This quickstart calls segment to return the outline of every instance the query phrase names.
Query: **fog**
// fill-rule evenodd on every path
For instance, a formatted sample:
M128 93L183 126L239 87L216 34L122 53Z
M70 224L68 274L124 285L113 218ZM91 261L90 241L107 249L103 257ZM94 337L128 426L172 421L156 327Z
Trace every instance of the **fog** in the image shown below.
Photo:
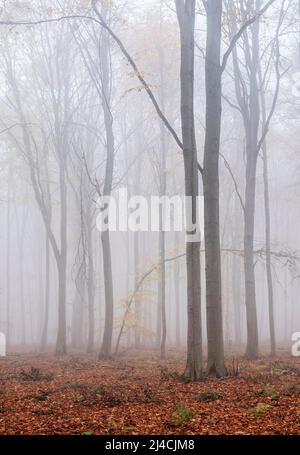
M226 357L246 353L250 358L291 349L293 333L300 331L299 280L300 181L299 176L300 47L299 8L297 0L272 2L265 12L247 26L229 49L240 28L269 2L224 1L220 37L218 33L218 13L210 10L213 2L196 2L194 46L188 45L191 14L180 10L191 7L170 0L136 1L1 1L0 24L0 331L6 335L7 353L20 352L51 353L94 352L106 359L136 349L154 350L164 359L173 350L187 352L187 365L193 353L205 361L208 350L215 373L222 375L223 342ZM164 232L160 221L160 230L100 232L97 219L103 208L102 196L117 196L120 188L127 188L128 196L165 196L204 195L204 221L200 241L186 242L185 230ZM188 123L194 128L196 143L189 148ZM216 74L222 83L222 114L218 106L218 93L221 89ZM190 365L187 375L197 377L199 367ZM195 51L192 74L188 54ZM221 124L220 146L218 120L219 113ZM190 154L193 164L188 174ZM226 61L221 59L230 48Z

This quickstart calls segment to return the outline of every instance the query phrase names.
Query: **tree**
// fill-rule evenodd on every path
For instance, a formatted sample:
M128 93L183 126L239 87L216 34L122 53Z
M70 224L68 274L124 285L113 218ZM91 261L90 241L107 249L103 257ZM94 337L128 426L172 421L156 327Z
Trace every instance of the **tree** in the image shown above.
M212 0L205 3L207 22L207 30L205 64L206 102L206 122L203 171L204 214L205 250L206 276L206 297L207 319L208 359L207 374L217 376L224 376L226 372L224 361L222 314L221 264L220 244L219 195L219 157L221 122L221 83L222 73L220 59L222 16L222 0Z
M85 67L86 67L93 84L96 89L101 102L104 122L106 156L103 189L97 182L95 186L100 202L102 196L110 196L112 190L113 180L115 151L113 125L113 117L111 103L111 88L112 80L110 46L110 36L107 30L103 28L100 35L93 29L91 34L86 38L82 36L77 36L79 47ZM113 331L114 309L114 299L110 237L109 230L104 230L101 234L104 285L105 297L105 318L103 338L99 354L99 358L109 358L111 355ZM109 23L111 12L109 4L105 2L101 4L101 12L97 9L96 2L92 0L92 5L97 15L99 15L105 23ZM91 53L88 48L88 38L95 45L94 52Z
M205 66L206 107L205 138L203 170L204 214L205 249L206 269L206 297L207 319L208 359L207 374L217 376L222 376L226 374L224 359L222 316L222 293L221 270L220 235L219 202L219 163L222 105L222 75L226 67L229 56L235 48L238 41L242 35L247 30L274 1L270 1L261 9L258 3L256 14L252 14L249 19L244 22L240 29L235 31L221 62L220 58L222 23L222 0L212 0L203 2L206 10L207 24Z
M192 198L192 208L191 219L193 224L196 224L197 218L197 198L199 194L198 167L195 132L194 111L194 39L195 17L195 0L176 0L176 8L180 32L181 64L180 73L181 95L181 118L183 150L185 177L185 195ZM201 378L202 374L202 345L201 322L201 294L200 271L200 241L186 242L187 293L188 328L187 351L187 360L185 372L185 376L192 380L197 380Z
M255 21L248 29L244 30L242 37L243 47L242 46L243 64L247 71L242 70L239 54L236 48L232 52L233 59L234 81L237 102L243 121L245 132L246 178L244 208L244 263L245 297L247 324L247 341L246 356L251 359L257 358L259 352L258 339L258 332L255 283L254 241L256 183L256 172L259 153L264 142L276 105L279 87L278 68L277 62L277 84L270 111L268 115L264 114L264 120L262 116L261 95L263 89L262 80L265 80L265 75L259 79L261 68L261 52L259 43L260 29L260 21ZM261 0L246 2L241 2L241 11L244 16L252 16L261 6ZM268 275L268 281L271 337L274 342L272 325L273 313L272 295L270 291L270 269L267 264ZM277 40L279 31L283 19L284 5L283 1L276 32ZM236 6L233 2L231 6L234 18L236 16ZM269 242L269 226L266 226L266 232L267 242ZM231 33L236 34L236 23L233 23ZM260 127L262 123L262 131L260 136ZM267 263L271 260L269 255ZM267 63L267 72L269 67Z
M276 353L275 323L274 321L274 301L273 282L271 256L271 224L270 205L269 186L267 145L266 136L270 122L275 110L279 94L280 82L282 75L279 68L280 62L279 34L285 13L285 0L283 0L279 16L279 18L271 53L271 57L274 61L276 83L271 108L268 116L267 117L266 98L266 92L265 73L263 76L261 61L259 61L258 77L260 85L260 97L262 117L262 129L264 137L261 147L262 151L263 170L264 192L265 226L266 269L267 277L268 299L269 320L270 342L270 355L275 357Z
M45 65L49 83L48 89L40 99L41 106L45 106L47 94L52 108L53 118L47 120L51 123L52 139L53 148L58 168L58 185L60 197L60 213L59 244L51 225L51 214L49 208L49 199L47 195L47 185L43 179L43 171L40 162L41 157L38 153L36 139L27 119L28 114L22 101L20 84L16 74L16 68L12 61L11 51L8 45L3 55L6 66L6 77L13 96L12 110L19 120L17 126L20 126L22 141L18 141L18 136L13 134L12 129L8 133L23 156L28 166L31 182L35 196L55 258L58 274L58 327L56 345L56 355L65 354L67 350L66 341L66 278L67 256L67 196L66 175L68 143L67 119L70 113L70 59L65 58L57 41L52 44L54 49ZM54 87L56 76L61 81L56 91ZM38 86L40 82L36 73L33 73ZM62 75L62 57L64 61L64 71ZM50 45L46 38L43 46ZM39 135L39 141L43 142L43 136ZM70 36L66 34L66 41L69 42ZM45 142L41 148L45 149Z
M110 97L110 74L109 51L109 36L105 30L103 30L100 52L100 56L102 73L102 103L105 127L107 154L103 195L107 196L111 195L114 163L114 145L113 122L113 117L111 112ZM114 300L111 255L109 232L110 231L106 230L101 233L103 256L104 286L105 288L105 322L103 338L101 349L99 356L103 358L108 358L111 354L113 323L113 317L114 311L113 304ZM108 18L109 11L105 2L103 5L102 14L105 22Z

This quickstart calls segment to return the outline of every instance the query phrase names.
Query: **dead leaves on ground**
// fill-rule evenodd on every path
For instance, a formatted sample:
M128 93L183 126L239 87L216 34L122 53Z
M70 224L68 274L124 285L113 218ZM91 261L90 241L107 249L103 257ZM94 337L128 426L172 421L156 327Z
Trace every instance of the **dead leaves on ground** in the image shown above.
M153 353L149 352L137 357L131 356L104 362L97 360L95 356L80 355L63 357L43 356L19 356L2 359L0 365L0 434L300 434L300 361L289 357L273 360L264 359L250 362L239 360L239 375L220 379L208 378L198 383L186 383L180 380L184 365L182 354L170 354L170 359L162 365Z

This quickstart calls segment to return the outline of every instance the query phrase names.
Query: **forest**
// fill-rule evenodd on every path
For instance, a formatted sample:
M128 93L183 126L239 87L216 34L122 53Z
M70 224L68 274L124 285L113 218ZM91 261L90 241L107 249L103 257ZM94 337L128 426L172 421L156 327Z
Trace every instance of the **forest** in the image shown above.
M300 0L0 0L0 435L300 435L300 178L299 124L300 120Z

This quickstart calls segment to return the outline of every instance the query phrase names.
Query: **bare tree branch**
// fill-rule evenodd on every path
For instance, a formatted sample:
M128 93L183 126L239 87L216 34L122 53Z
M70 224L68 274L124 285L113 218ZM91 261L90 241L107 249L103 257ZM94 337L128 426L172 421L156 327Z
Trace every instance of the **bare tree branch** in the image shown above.
M126 49L119 37L118 37L104 20L96 5L97 0L92 0L92 6L94 11L98 18L98 19L91 16L83 15L68 15L55 18L43 19L35 21L0 21L0 25L9 25L13 26L22 25L37 25L52 22L57 22L70 19L83 19L90 20L102 26L109 34L117 44L125 57L133 69L136 76L139 80L146 91L158 115L166 127L173 137L178 146L184 151L182 142L162 111L151 88L142 75L133 59ZM203 174L203 169L199 162L197 166L200 173Z
M221 72L223 73L226 67L228 59L231 54L231 53L237 42L247 28L255 22L261 15L265 13L275 0L269 0L266 5L251 18L244 23L238 31L233 37L230 43L228 48L223 57L221 67Z
M243 211L245 211L245 206L243 200L243 199L239 190L237 181L236 180L230 165L224 155L220 152L219 153L219 154L222 158L224 162L225 166L228 170L229 172L235 187L236 193L239 199Z

